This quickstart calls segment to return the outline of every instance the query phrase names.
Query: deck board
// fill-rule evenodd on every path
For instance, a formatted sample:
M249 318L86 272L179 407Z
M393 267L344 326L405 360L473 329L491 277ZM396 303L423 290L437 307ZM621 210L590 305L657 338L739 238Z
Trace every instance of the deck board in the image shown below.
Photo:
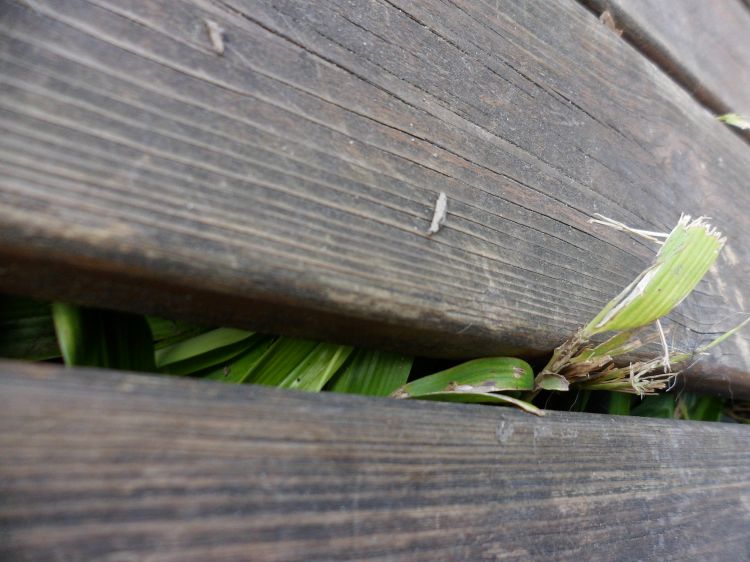
M746 32L750 26L750 8L740 0L725 0L709 2L698 0L683 0L678 3L643 0L582 0L599 13L608 11L616 29L623 33L623 37L641 49L694 96L720 114L732 112L743 114L750 113L750 48L750 35Z
M354 2L301 3L114 0L0 3L0 290L266 331L449 357L547 352L591 317L648 263L655 250L646 243L586 222L596 211L641 228L668 230L683 211L710 215L731 239L720 266L674 316L680 345L689 349L708 334L734 324L748 297L749 148L689 95L576 2ZM710 390L750 396L748 338L741 335L702 363L708 375L695 381ZM432 238L425 235L440 191L448 195L447 224ZM207 33L207 19L224 28L224 53L218 54Z
M296 561L309 560L613 560L744 560L750 551L747 514L750 504L750 433L736 425L550 412L542 419L507 408L398 401L331 394L314 395L268 388L5 362L0 364L0 557L9 560L161 560L165 561L232 560Z

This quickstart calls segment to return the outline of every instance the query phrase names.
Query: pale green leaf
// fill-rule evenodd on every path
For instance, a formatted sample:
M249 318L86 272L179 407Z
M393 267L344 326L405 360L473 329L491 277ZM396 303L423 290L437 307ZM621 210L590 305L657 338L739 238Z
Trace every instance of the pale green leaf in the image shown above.
M743 130L750 129L750 122L747 118L742 115L734 113L730 113L717 117L718 120L727 124Z
M600 313L584 328L582 335L584 339L598 333L614 330L631 330L651 323L667 314L685 298L700 281L716 259L726 240L701 218L691 221L689 216L683 216L664 243L652 265L643 272L619 295L604 307Z

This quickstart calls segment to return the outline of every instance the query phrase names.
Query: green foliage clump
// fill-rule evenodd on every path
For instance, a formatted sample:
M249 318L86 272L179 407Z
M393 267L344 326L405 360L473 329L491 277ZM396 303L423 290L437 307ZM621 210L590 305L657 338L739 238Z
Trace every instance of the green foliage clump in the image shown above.
M175 321L57 303L51 305L21 298L0 296L0 356L33 360L63 360L66 365L113 368L236 383L252 383L311 392L328 391L397 398L511 405L541 416L544 412L530 402L541 391L568 391L574 384L582 398L569 406L576 409L596 408L591 392L609 391L606 409L609 413L718 421L725 406L719 398L656 393L670 386L678 373L670 369L695 355L669 350L659 321L690 294L717 258L726 240L703 219L682 216L670 234L636 230L607 218L591 220L623 231L632 232L662 245L651 264L588 323L555 350L548 364L535 376L531 366L521 359L508 357L478 358L426 376L412 377L413 358L399 354L322 342L260 334L233 328L208 328ZM617 358L632 353L648 343L661 340L664 351L660 356L623 366L616 363ZM698 355L724 340L746 324L750 319L697 350ZM605 332L614 332L605 342L593 345L590 339ZM632 393L646 398L634 406ZM657 330L647 334L645 328L656 323ZM745 412L731 416L741 420Z

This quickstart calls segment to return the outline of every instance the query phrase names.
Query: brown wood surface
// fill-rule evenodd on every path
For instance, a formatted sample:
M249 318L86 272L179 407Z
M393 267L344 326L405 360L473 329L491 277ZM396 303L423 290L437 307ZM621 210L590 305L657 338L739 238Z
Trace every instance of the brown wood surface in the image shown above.
M750 114L750 8L741 0L689 0L669 1L647 0L581 0L600 14L606 10L613 19L615 28L623 33L623 38L632 42L698 99L719 114L730 112Z
M586 222L595 211L644 229L669 230L682 211L710 215L731 238L720 266L676 315L679 347L691 347L708 334L737 323L747 298L750 149L690 96L577 2L285 2L98 0L12 2L0 1L0 290L287 334L393 348L426 355L461 357L503 353L544 353L589 319L648 263L655 250L646 243ZM695 380L706 388L750 397L748 338L740 336L702 363L711 376ZM440 191L448 195L447 223L434 237L425 236ZM209 38L206 20L223 27L223 55Z
M750 433L743 426L552 412L540 419L508 408L397 401L330 394L315 395L265 388L30 365L0 363L0 559L17 561L151 561L260 560L267 561L358 560L423 561L448 560L746 560L750 554Z

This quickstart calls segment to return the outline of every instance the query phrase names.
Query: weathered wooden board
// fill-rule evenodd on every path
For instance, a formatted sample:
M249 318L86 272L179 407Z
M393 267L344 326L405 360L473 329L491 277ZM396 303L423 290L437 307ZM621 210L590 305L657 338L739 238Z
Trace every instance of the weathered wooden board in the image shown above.
M649 58L658 62L672 78L676 79L698 99L719 114L730 112L750 113L750 33L750 9L740 0L682 0L675 2L644 0L582 0L600 14L605 11L609 12L615 27L628 40L644 51Z
M442 356L548 351L589 318L647 264L655 250L641 241L586 223L595 211L648 229L670 229L682 211L709 214L731 238L721 267L674 319L695 330L676 341L686 348L708 333L735 323L748 295L749 148L643 56L603 26L590 11L573 1L477 2L238 2L117 0L6 2L0 2L0 290L53 298ZM738 338L707 364L715 380L701 379L708 386L750 396L748 339ZM425 236L440 191L448 194L448 222L435 236ZM220 42L209 37L207 20L223 28Z
M551 412L542 419L505 408L407 402L329 394L320 395L98 371L75 371L5 362L0 369L0 558L17 561L158 560L162 561L255 560L290 562L300 560L593 560L746 560L750 554L750 433L742 426Z

